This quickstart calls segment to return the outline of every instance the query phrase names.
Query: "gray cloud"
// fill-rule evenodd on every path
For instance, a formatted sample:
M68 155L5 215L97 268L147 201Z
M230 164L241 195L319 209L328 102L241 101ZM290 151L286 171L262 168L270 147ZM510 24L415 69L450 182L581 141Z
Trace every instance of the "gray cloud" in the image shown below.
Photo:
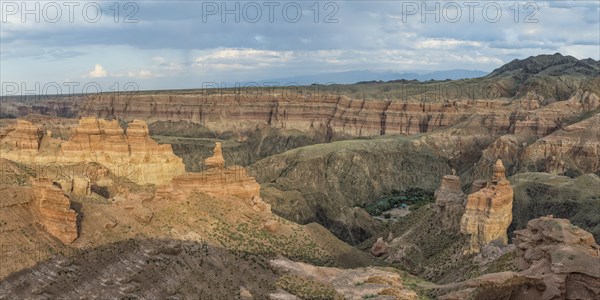
M457 14L451 9L440 12L440 22L433 20L434 15L426 15L428 21L422 22L420 14L408 15L402 10L408 6L422 8L424 1L339 1L325 9L326 2L319 2L319 14L315 23L313 2L296 2L302 9L302 18L296 23L286 22L280 10L287 2L278 2L273 23L269 20L268 7L259 1L263 15L257 23L250 23L241 16L239 24L230 19L223 23L219 14L202 18L203 2L185 1L164 2L158 1L138 2L139 10L135 17L140 23L122 23L128 12L121 7L118 23L114 22L110 2L102 3L103 16L100 22L92 24L78 20L73 24L62 22L54 24L23 24L19 22L4 24L0 30L2 72L3 78L16 76L16 80L43 80L37 69L42 68L54 71L58 78L75 78L89 72L97 63L108 69L108 74L156 74L156 78L145 78L147 83L173 82L173 78L193 84L206 78L247 80L259 77L272 78L314 73L363 69L376 70L437 70L459 68L471 68L489 71L510 60L537 54L571 49L574 53L562 53L582 58L587 55L600 60L599 29L600 2L594 1L540 2L533 16L539 23L525 23L526 16L532 11L525 9L526 2L520 2L519 14L515 19L514 2L497 2L502 8L502 17L495 23L485 19L481 10L475 10L473 21L469 20L468 9L463 2L459 2L462 16L455 24L446 20ZM338 9L331 19L337 19L337 23L324 22L334 9ZM225 2L231 9L236 2L213 1L218 5ZM435 2L426 2L426 7L433 8ZM251 2L238 2L241 8ZM480 8L490 2L480 1ZM159 64L153 57L163 57ZM240 55L227 58L226 53ZM438 2L442 8L448 2Z

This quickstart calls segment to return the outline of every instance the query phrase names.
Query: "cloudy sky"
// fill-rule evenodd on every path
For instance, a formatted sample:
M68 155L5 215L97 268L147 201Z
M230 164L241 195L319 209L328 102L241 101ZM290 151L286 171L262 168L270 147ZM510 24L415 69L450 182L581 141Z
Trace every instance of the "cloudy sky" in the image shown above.
M0 32L0 74L5 96L16 85L29 89L39 89L57 82L67 93L69 82L81 84L74 91L91 82L98 83L104 89L121 89L131 81L141 89L196 88L215 82L251 81L318 73L354 70L393 71L425 71L459 69L473 69L489 71L515 58L524 58L531 55L560 53L580 58L600 59L600 1L563 1L559 2L471 1L467 2L429 1L298 1L292 2L180 1L82 2L78 3L55 1L2 1Z

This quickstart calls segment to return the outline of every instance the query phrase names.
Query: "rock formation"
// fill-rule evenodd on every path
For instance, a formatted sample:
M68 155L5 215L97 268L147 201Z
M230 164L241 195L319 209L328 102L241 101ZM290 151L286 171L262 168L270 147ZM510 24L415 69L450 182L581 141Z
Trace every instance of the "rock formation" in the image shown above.
M468 196L464 214L461 219L460 226L460 232L470 235L470 241L465 250L465 254L478 253L484 245L494 240L499 240L507 244L508 239L506 230L512 221L512 213L513 191L508 180L505 177L505 169L501 160L498 160L493 167L493 174L490 182L488 182L487 186Z
M218 168L216 169L221 169L225 167L225 163L224 159L222 155L221 144L220 142L216 142L215 147L213 151L213 156L209 157L210 158L205 159L204 164L207 168L207 169Z
M111 121L99 120L92 118L83 118L68 142L62 144L61 149L65 162L93 161L105 166L118 176L126 177L131 180L140 184L150 183L155 184L164 184L169 182L171 178L184 172L184 167L181 159L174 155L170 145L160 145L150 138L147 126L142 120L135 120L129 124L125 134L116 120Z
M216 143L213 155L205 160L205 164L211 168L206 171L196 173L190 172L177 176L172 180L170 185L159 188L156 193L158 198L176 198L183 197L192 192L201 192L216 197L235 197L241 199L254 210L258 212L271 212L271 207L260 198L260 186L253 177L248 176L246 168L238 166L233 166L225 168L225 163L222 154L220 143Z
M14 127L10 128L4 133L0 135L0 139L3 147L7 147L10 149L21 149L26 151L29 150L38 151L43 134L43 130L29 121L19 119Z
M71 243L78 237L77 228L77 213L70 208L70 201L68 197L64 195L63 191L53 184L51 180L43 178L41 179L33 179L32 184L34 195L32 211L46 231L64 243Z
M529 221L527 229L515 231L514 243L519 251L523 269L522 274L529 276L541 277L545 285L545 289L541 293L541 299L598 299L600 295L600 265L599 248L591 234L573 225L567 219L554 219L551 215Z
M77 175L73 176L72 184L72 188L71 190L73 194L81 196L86 196L91 195L91 186L90 181L91 180L86 177L80 175Z
M382 237L379 237L375 243L373 245L370 250L370 253L374 256L381 256L387 253L388 247L388 245L386 241L384 241Z
M95 162L107 168L114 174L140 184L166 184L175 176L183 173L185 168L181 159L173 154L171 145L160 145L150 138L147 125L143 121L137 120L131 122L125 133L116 120L110 121L92 118L82 118L79 122L79 126L75 128L69 140L65 142L55 140L56 148L38 148L41 131L37 126L25 121L19 121L14 129L1 139L3 145L9 144L10 147L3 146L3 157L12 160L29 164L50 165L63 164L61 165Z
M333 289L345 299L365 299L369 298L394 299L404 299L409 300L418 299L417 293L405 283L406 277L382 268L371 267L365 268L344 269L329 267L317 267L305 263L292 261L284 258L269 261L269 266L278 274L295 276L331 285ZM280 292L276 294L271 294L271 299L300 299L286 293L284 298ZM339 299L331 296L329 299ZM318 295L317 297L321 298L324 295Z
M522 159L522 164L529 166L534 170L556 174L563 174L570 169L583 173L591 173L600 172L600 114L596 114L591 117L580 122L565 127L536 141L532 144L525 148Z
M555 299L598 299L600 295L600 259L599 254L600 248L595 242L591 234L573 225L567 219L555 219L551 216L530 220L526 229L515 231L514 243L517 251L515 260L518 266L519 272L509 271L488 274L465 281L442 287L440 299L542 299L546 300ZM451 286L452 291L443 292Z
M442 178L441 186L436 191L434 195L435 199L435 205L436 211L442 226L442 230L449 233L458 233L460 228L460 219L464 212L466 199L465 194L461 191L460 177L453 175L447 175Z

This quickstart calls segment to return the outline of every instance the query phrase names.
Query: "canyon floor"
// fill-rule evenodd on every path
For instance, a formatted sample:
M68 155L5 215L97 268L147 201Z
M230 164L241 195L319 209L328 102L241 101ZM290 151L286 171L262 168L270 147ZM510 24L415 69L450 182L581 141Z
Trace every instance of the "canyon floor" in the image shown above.
M0 299L459 299L600 299L600 88L600 62L555 54L515 60L481 78L450 81L414 81L366 82L349 85L309 86L298 89L206 90L165 91L38 98L29 96L3 98L0 107Z

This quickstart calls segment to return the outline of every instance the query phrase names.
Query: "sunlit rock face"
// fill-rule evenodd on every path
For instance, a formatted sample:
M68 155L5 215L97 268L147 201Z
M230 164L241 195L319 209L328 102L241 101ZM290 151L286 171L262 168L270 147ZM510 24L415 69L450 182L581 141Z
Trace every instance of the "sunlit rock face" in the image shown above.
M216 142L215 147L213 151L213 156L209 157L208 158L204 160L204 165L209 169L218 168L216 169L221 169L225 167L225 162L222 153L221 144L220 142Z
M40 127L26 121L19 121L14 129L2 138L2 157L8 159L29 164L51 165L62 164L66 165L87 162L96 162L106 167L117 176L125 177L139 184L167 184L175 176L184 173L185 168L181 158L177 157L172 151L171 145L160 145L150 138L146 123L139 120L132 121L124 132L115 119L111 121L92 118L82 118L68 141L64 142L45 135ZM46 147L39 147L39 140L46 140Z
M513 191L508 180L506 180L504 167L501 160L498 160L494 166L492 178L487 184L487 186L482 188L468 196L465 210L460 223L460 232L470 235L471 239L465 250L465 254L478 253L483 246L494 240L499 240L506 244L508 240L507 233L507 229L512 221L512 213Z
M34 197L32 204L32 212L37 218L44 229L53 236L65 243L71 243L78 237L77 226L77 213L70 208L70 200L59 187L55 186L51 180L43 178L32 180L32 185Z
M182 94L166 95L100 96L94 99L89 99L78 108L79 115L84 116L106 118L118 118L126 120L141 119L151 122L158 121L176 121L185 120L200 124L212 131L218 132L231 131L238 132L266 126L283 129L298 130L305 132L320 131L352 136L376 136L386 134L413 134L429 132L455 124L470 115L469 109L494 110L494 117L486 120L485 126L498 131L507 131L510 126L510 112L497 110L502 107L498 101L484 100L471 101L463 100L446 103L425 103L414 100L410 102L402 101L374 100L355 99L347 96L321 92L309 95L293 94L259 94L250 96L234 94L208 95L188 95Z
M11 148L27 150L32 150L37 151L40 145L40 143L43 133L41 129L37 126L30 122L25 120L17 120L16 125L10 129L2 137L2 145Z
M173 178L170 184L159 188L156 193L157 197L161 199L170 199L184 197L193 192L198 192L207 194L216 198L227 197L233 197L238 198L258 212L266 212L270 214L271 210L270 205L264 202L260 196L260 186L253 177L248 176L246 168L238 166L225 167L225 162L222 155L221 144L217 142L214 151L213 155L205 160L205 165L210 168L206 171L196 173L192 172L188 172Z

